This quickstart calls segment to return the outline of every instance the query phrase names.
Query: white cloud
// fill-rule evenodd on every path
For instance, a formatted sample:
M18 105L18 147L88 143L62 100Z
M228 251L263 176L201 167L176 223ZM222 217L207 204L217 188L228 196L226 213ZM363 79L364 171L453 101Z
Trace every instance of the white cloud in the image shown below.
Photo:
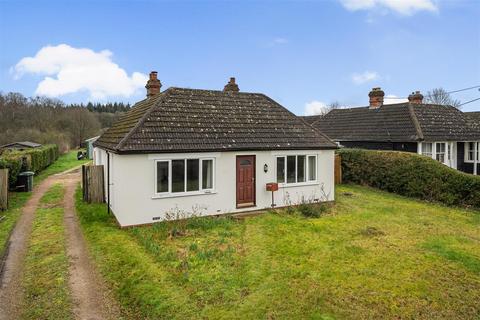
M404 98L398 98L398 96L389 94L391 95L386 95L384 98L384 105L393 104L399 103L408 102L408 99Z
M289 42L288 39L280 37L276 37L278 38L275 38L266 44L267 47L271 47L280 45L284 45L288 43Z
M322 102L314 100L315 101L313 101L306 103L304 112L306 116L316 115L323 114L328 110L328 108L326 104Z
M422 10L434 12L438 11L438 8L434 0L340 0L341 4L347 9L351 11L363 10L386 9L391 10L400 14L405 15L411 15L418 11L422 11Z
M358 85L377 80L380 78L379 74L376 72L368 71L366 71L362 73L361 74L357 73L352 74L351 78L354 83Z
M130 77L126 71L112 61L112 52L105 50L97 52L87 48L75 48L65 44L54 46L46 46L40 49L34 57L24 57L12 68L15 78L19 78L26 74L36 74L45 76L36 89L36 94L54 97L81 92L89 92L91 99L104 99L110 96L120 96L127 97L131 96L144 86L148 78L145 74L134 71Z

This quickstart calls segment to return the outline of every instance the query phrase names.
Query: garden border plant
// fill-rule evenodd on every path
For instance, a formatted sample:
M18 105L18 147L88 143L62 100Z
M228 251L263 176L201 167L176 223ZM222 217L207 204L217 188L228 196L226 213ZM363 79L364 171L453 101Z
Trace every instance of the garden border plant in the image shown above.
M29 149L21 151L13 150L14 151L7 150L2 153L0 157L0 169L6 168L9 169L9 184L11 188L16 185L18 174L22 171L32 171L38 173L56 161L59 156L59 150L57 145L53 144L49 144L38 148Z
M480 208L480 177L467 174L448 167L432 159L418 154L394 151L378 151L355 149L342 149L337 152L341 155L342 175L343 182L365 185L406 196L431 201L437 201L449 205L456 205L466 207Z

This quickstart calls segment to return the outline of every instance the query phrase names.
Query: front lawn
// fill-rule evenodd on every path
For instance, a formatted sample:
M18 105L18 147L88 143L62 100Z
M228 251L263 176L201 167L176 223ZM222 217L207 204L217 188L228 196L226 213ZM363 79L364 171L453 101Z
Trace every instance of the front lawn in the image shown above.
M83 228L96 262L105 277L115 291L125 311L132 317L156 319L224 318L257 319L417 318L478 319L480 310L480 213L413 200L364 187L346 185L337 187L337 205L321 218L305 218L297 213L267 214L239 221L228 218L206 218L189 220L186 226L181 223L160 223L150 227L139 227L119 230L112 217L108 216L104 205L88 205L81 202L81 192L77 191L77 207ZM171 237L172 229L183 231L181 236Z

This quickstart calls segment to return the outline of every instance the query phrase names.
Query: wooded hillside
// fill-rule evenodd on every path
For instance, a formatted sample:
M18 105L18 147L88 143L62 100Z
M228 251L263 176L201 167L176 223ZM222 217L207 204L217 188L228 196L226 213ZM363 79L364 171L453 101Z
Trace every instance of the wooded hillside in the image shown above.
M28 98L18 93L0 94L0 145L16 141L32 141L44 144L51 143L57 144L62 152L79 146L87 138L100 134L104 129L109 127L121 114L130 108L129 104L120 103L92 104L94 103L68 105L60 100L43 97Z

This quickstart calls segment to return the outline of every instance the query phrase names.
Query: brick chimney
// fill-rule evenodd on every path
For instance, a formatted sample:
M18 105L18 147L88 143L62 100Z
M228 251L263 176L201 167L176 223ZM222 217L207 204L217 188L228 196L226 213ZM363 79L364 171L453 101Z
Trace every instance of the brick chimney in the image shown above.
M235 81L235 78L233 77L231 77L229 81L224 87L223 91L226 92L239 92L239 88Z
M162 85L160 81L160 80L157 79L157 73L156 71L152 71L151 73L150 71L149 79L145 87L147 90L147 97L151 97L159 93L160 93L160 89Z
M383 105L385 93L384 92L380 87L375 87L377 88L372 88L372 89L369 93L369 108L372 109L376 109L382 106Z
M422 104L424 96L419 92L421 91L416 91L411 93L408 97L409 102L413 104Z

